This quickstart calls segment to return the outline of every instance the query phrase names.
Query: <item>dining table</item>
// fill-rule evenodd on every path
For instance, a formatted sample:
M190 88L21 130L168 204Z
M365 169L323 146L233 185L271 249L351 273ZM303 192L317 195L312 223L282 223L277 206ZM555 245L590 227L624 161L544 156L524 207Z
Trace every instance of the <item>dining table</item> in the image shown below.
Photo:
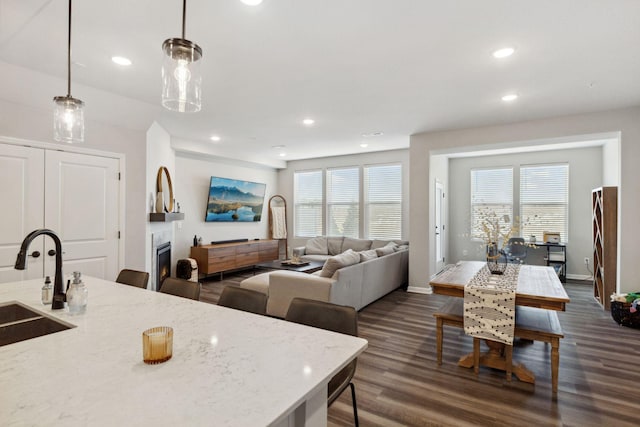
M515 306L533 307L537 309L559 311L565 311L566 305L571 301L553 267L530 265L520 265L515 293ZM476 261L460 261L455 264L448 265L445 269L434 277L429 283L434 293L459 298L465 298L465 288L483 268L487 268L486 262ZM484 340L490 350L481 357L481 364L494 368L506 370L506 363L504 355L505 344L489 340ZM521 381L533 383L535 379L535 375L522 364L513 363L513 372ZM459 366L470 368L474 366L473 352L462 357L458 362Z

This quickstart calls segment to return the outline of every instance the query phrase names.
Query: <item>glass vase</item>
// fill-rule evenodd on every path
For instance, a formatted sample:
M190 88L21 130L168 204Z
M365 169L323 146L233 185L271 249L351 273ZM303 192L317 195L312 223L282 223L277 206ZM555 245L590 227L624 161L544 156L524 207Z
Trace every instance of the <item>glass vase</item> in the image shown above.
M495 274L500 275L504 274L507 266L507 260L505 255L503 251L499 249L497 243L493 242L487 244L486 253L486 260L487 266L491 274Z

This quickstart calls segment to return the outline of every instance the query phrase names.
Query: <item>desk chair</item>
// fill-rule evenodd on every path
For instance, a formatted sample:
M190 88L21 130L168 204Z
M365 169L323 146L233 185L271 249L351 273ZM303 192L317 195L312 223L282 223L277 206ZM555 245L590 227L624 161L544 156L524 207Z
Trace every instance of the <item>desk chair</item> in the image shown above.
M294 297L285 316L285 320L293 322L349 335L357 336L357 311L352 307L338 305L326 302ZM328 385L328 397L327 406L330 406L345 389L350 385L352 398L355 426L359 427L355 389L352 379L355 373L357 359L354 359L331 379Z
M118 283L125 284L137 287L146 289L147 287L149 277L149 273L145 272L128 269L122 269L119 274L115 281Z
M267 295L265 294L254 290L233 286L225 286L223 289L219 299L217 305L262 315L266 315Z
M164 279L161 285L160 292L195 300L199 300L200 290L201 286L199 282L194 282L182 279L168 277Z
M514 237L509 239L505 249L505 251L507 258L507 262L512 263L523 264L525 259L527 255L527 247L524 238L518 237Z

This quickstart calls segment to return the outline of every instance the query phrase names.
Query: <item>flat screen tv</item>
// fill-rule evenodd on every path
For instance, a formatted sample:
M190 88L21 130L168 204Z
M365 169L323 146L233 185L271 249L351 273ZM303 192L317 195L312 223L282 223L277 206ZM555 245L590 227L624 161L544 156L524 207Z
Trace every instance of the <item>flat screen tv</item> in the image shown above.
M256 222L260 221L263 208L266 184L211 176L205 219L206 222Z

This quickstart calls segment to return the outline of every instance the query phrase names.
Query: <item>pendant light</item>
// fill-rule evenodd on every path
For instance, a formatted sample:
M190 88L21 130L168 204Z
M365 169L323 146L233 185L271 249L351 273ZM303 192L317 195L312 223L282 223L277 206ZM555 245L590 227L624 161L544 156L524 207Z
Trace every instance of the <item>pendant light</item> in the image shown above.
M73 143L74 142L84 142L84 116L83 112L84 102L71 96L71 21L72 1L69 0L68 23L68 45L67 66L68 70L67 87L67 96L57 96L53 98L54 104L54 141Z
M202 50L197 44L185 39L186 0L183 1L182 38L173 38L165 40L163 44L164 59L162 69L162 105L169 110L180 112L197 112L201 110L201 89L200 60L202 56Z

